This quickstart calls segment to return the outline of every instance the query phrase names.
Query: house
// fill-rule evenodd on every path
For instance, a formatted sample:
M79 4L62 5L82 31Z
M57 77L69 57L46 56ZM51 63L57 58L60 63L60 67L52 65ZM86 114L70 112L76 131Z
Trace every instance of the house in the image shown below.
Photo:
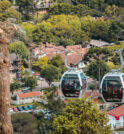
M124 104L111 110L107 112L107 113L109 117L109 123L107 124L110 124L112 128L113 129L124 128Z
M34 48L36 49L33 49L31 53L32 53L35 58L41 58L50 54L59 54L64 52L65 50L63 46L56 46L53 44L46 43L45 45L39 45L41 46Z
M25 93L17 94L17 100L16 98L17 104L22 104L36 102L40 102L41 100L42 93L39 91L33 91L35 92L31 92Z
M68 66L75 67L81 69L85 67L85 65L83 61L82 60L82 54L72 53L71 53L67 55L67 62ZM48 60L50 60L57 55L52 53L47 55L48 56ZM65 52L58 54L63 58L61 59L65 60Z
M16 79L20 81L22 76L21 75L21 59L19 58L20 57L15 54L15 53L11 53L13 54L10 54L10 64L11 62L10 67L10 81L14 80L12 79L14 78L18 78Z
M73 46L68 46L65 48L69 51L74 52L78 54L82 54L82 56L86 54L88 52L88 48L82 48L82 46L80 45L71 45Z
M102 47L110 45L109 43L101 40L96 40L92 39L90 42L90 46L91 48L94 47L101 47L102 49Z

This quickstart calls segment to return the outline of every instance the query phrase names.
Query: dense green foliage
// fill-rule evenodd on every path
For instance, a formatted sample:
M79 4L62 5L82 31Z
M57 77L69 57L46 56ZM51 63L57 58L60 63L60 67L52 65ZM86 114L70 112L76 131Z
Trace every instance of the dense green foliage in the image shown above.
M53 34L51 33L49 28L44 25L41 25L39 26L34 30L32 34L33 34L33 41L35 42L44 43L48 42L50 42L48 43L53 42Z
M108 120L105 116L105 114L100 112L93 104L91 101L85 98L81 98L83 99L76 99L68 102L68 103L62 115L59 116L54 119L54 132L52 134L87 134L106 134L110 134L111 132L110 126L107 125Z
M58 92L59 92L57 88L55 87L49 87L42 90L45 92L45 96L47 97L48 103L46 104L45 105L46 108L50 110L48 111L50 111L54 114L58 115L62 113L63 111L64 106L65 108L65 104L60 98L60 96L58 96Z
M20 23L21 21L22 16L20 12L19 12L13 8L7 8L9 9L5 10L5 15L6 13L7 18L15 18L17 23Z
M20 23L21 21L21 17L22 17L21 13L17 11L17 10L12 7L11 8L11 3L8 1L0 1L0 21L3 21L7 19L8 18L12 18L16 19L16 23Z
M35 76L32 76L28 75L30 76L26 76L23 78L23 82L24 82L26 87L31 87L31 89L35 87L37 84L37 80Z
M74 0L74 3L77 4L84 4L89 7L101 10L105 10L103 9L108 5L113 5L122 6L122 8L124 4L123 0Z
M12 117L12 122L13 126L14 134L36 134L37 132L37 122L36 121L31 114L27 113L16 113L18 114L13 114Z
M82 4L80 4L76 6L75 6L68 4L64 3L60 3L55 5L54 5L49 8L49 14L52 15L57 15L61 14L70 15L68 14L72 15L76 15L80 17L88 15L95 16L101 16L104 14L96 10L93 10L87 6Z
M27 48L24 43L20 41L16 41L16 42L11 43L9 47L10 53L14 53L18 55L23 59L26 59L28 57L29 53L28 49Z
M107 62L112 55L113 57L113 54L109 49L105 48L100 48L96 47L98 48L91 48L89 49L87 54L84 56L83 61L86 62L91 62L95 60L99 60L99 59L104 61Z
M57 55L50 60L49 63L50 64L54 65L56 67L61 69L61 72L65 71L66 67L65 68L65 64L61 56L59 54Z
M17 79L13 79L15 80L10 84L10 91L13 93L14 90L18 90L21 86L19 81Z
M87 72L87 76L90 76L95 79L99 81L100 82L104 75L110 71L109 67L107 65L104 61L100 60L96 60L92 62L91 62L88 67Z
M48 13L44 15L38 15L36 5L38 1L30 0L16 0L17 5L13 6L9 1L0 1L0 21L4 21L8 18L16 18L16 23L20 23L24 30L22 33L18 33L19 30L17 30L15 42L10 44L10 52L19 55L23 59L27 59L29 52L25 44L35 43L36 45L43 44L47 42L53 43L56 45L61 45L65 47L69 45L75 45L80 44L84 47L87 42L89 43L91 39L103 40L109 42L115 42L124 39L124 4L123 0L72 0L72 4L65 4L67 3L71 3L71 0L51 0L50 3L61 2L50 7ZM38 122L38 126L34 119L32 119L32 116L28 114L16 114L12 115L12 120L14 128L14 133L17 134L21 133L22 134L36 134L38 129L40 134L47 134L51 131L51 134L81 134L79 133L88 134L110 134L110 127L106 125L107 121L103 113L100 113L98 109L94 107L92 103L84 98L82 99L69 102L64 112L63 113L63 109L65 105L57 95L56 90L49 88L46 93L48 104L44 107L52 111L51 118L48 120L45 119L43 114L37 115ZM120 44L121 45L114 45L106 49L96 48L90 49L84 58L85 61L90 63L87 69L87 74L93 78L100 81L104 74L108 72L110 66L110 69L115 68L119 68L114 64L120 64L118 57L113 51L120 48L124 48L124 45ZM58 55L48 62L48 58L37 59L32 62L33 69L40 72L41 76L45 78L49 85L54 81L59 80L62 73L65 69L64 62L59 55ZM32 88L36 86L37 82L36 78L28 75L23 78L25 85ZM14 81L10 86L12 93L14 89L18 89L20 86L18 81ZM93 89L96 87L92 84L89 88ZM27 33L28 37L23 33ZM56 117L54 121L55 115Z
M33 14L36 9L36 7L35 9L36 3L38 1L30 0L16 0L17 5L19 6L19 11L23 14L24 18L24 20L27 19L25 20L30 20Z
M48 65L48 58L49 57L45 56L40 59L36 59L33 61L32 62L32 67L34 70L39 72L40 70L41 72L41 68L42 69Z
M65 109L65 104L60 98L58 95L58 92L56 88L54 87L48 87L50 88L41 89L44 91L45 95L46 99L47 97L47 102L49 103L45 104L44 103L44 107L50 111L50 113L51 113L49 118L47 119L45 119L43 114L41 113L40 113L36 116L38 120L38 130L40 134L47 134L51 132L52 130L53 132L53 121L54 117L60 115L63 111L64 107Z
M58 80L60 78L61 74L61 70L58 68L52 65L49 65L47 66L41 70L41 77L45 78L45 79L49 84L50 86L51 82L53 82L54 80Z
M42 43L51 42L56 44L57 45L63 45L64 47L68 45L80 44L84 44L86 41L90 41L90 39L95 39L99 40L100 39L105 41L112 42L119 41L117 40L123 39L123 33L120 31L123 31L124 27L124 24L119 20L114 18L110 20L109 19L105 20L104 18L94 19L93 17L89 16L85 17L81 17L81 18L75 15L56 15L51 17L45 21L43 21L40 23L36 25L30 24L28 28L28 23L23 23L23 27L26 31L29 36L33 39L33 41L39 44Z

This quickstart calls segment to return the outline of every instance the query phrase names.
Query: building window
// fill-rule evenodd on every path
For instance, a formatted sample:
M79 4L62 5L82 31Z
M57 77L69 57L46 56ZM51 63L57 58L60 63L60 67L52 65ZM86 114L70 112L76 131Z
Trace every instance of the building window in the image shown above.
M119 117L116 117L116 120L119 120Z

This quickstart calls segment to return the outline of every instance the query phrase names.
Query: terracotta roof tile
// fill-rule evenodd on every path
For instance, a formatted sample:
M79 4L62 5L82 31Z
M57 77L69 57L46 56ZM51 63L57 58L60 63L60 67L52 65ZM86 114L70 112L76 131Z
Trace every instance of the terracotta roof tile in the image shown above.
M80 54L84 54L83 55L87 53L88 52L88 48L82 48L82 46L80 45L75 45L71 46L67 46L66 49Z
M71 54L67 56L67 63L70 67L71 64L75 65L79 63L81 60L82 62L82 55L81 54L71 53ZM51 54L47 54L49 60L50 60L55 56L57 55L52 53ZM65 59L65 53L60 53L59 55L61 56L64 61Z
M19 98L26 98L36 96L41 96L41 92L40 91L36 91L34 92L30 92L26 93L18 94Z
M81 49L83 47L80 45L74 45L72 46L67 46L66 49L68 50Z
M119 107L114 108L114 109L107 112L107 114L117 117L119 117L123 115L124 115L124 104Z

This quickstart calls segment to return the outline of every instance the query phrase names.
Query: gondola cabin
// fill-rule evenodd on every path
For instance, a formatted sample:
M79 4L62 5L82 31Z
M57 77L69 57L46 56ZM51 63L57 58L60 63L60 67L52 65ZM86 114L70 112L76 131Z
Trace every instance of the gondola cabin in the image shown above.
M124 102L124 96L123 98L124 88L124 73L114 72L112 73L107 73L103 78L100 85L101 93L104 101L107 102Z
M85 76L84 73L78 70L72 71L74 70L69 70L71 71L66 71L61 78L60 83L60 88L62 93L64 97L71 98L71 97L76 98L81 98L83 96L84 92L87 88L87 81Z

